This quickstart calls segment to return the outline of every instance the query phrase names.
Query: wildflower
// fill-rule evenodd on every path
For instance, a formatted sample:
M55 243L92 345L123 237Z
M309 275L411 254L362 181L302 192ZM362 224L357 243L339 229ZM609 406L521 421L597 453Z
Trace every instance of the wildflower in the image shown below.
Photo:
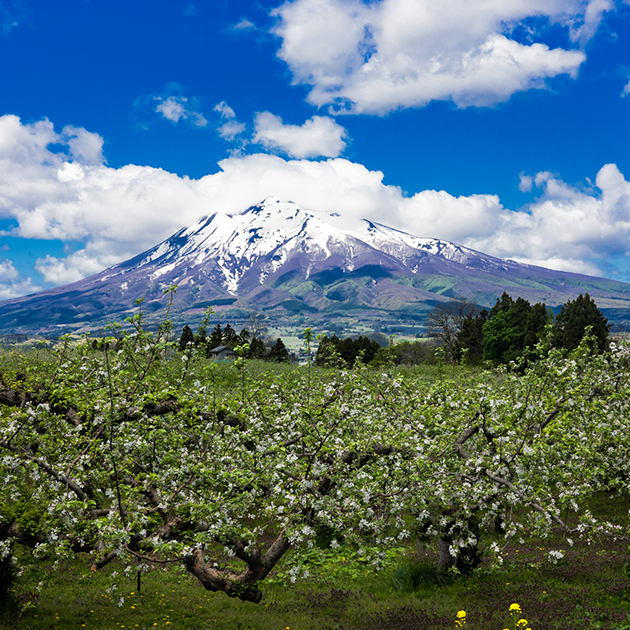
M528 622L524 619L519 619L517 623L518 626L526 626Z
M466 622L466 614L465 610L461 610L457 612L457 618L455 622L456 626L460 627L467 623Z
M520 613L521 611L520 605L518 603L515 603L511 604L509 610L511 614L514 611Z

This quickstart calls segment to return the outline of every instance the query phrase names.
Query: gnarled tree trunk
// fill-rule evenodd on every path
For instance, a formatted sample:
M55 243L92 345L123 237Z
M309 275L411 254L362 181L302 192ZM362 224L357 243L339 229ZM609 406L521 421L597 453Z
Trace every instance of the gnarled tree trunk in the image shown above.
M198 578L206 590L225 592L228 596L255 603L259 603L262 599L263 594L258 588L258 583L264 579L288 549L290 545L283 532L263 555L256 551L248 554L240 541L232 541L230 545L234 548L235 555L247 564L248 568L240 574L228 569L219 569L212 564L205 562L202 551L197 548L191 557L185 558L184 562L187 570Z

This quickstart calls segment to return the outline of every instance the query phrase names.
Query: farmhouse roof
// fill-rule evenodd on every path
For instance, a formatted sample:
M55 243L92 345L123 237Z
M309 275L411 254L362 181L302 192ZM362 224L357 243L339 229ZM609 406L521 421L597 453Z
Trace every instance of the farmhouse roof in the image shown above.
M210 354L217 354L223 351L228 351L233 352L233 349L228 346L224 345L213 348L213 349L210 350Z

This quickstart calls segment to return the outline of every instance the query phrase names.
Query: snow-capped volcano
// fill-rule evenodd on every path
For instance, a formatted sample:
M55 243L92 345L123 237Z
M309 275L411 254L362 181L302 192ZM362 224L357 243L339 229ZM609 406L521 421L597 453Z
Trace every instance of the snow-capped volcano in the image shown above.
M306 211L294 202L270 198L238 215L215 214L201 220L193 226L181 230L159 245L131 261L137 268L160 265L151 275L154 280L177 269L186 277L192 270L203 267L208 277L234 295L238 294L240 281L255 267L259 273L258 280L261 285L289 261L298 257L307 280L313 268L332 261L345 272L354 271L360 261L365 264L370 259L385 257L388 265L403 266L413 273L417 272L420 264L429 254L464 264L481 256L472 250L436 239L420 238L368 220L342 218L339 214L328 214ZM487 258L486 262L492 264L492 259Z
M0 330L17 332L38 330L59 331L89 329L126 316L133 310L136 298L145 297L145 313L162 312L164 288L178 285L171 314L177 323L193 322L209 305L238 326L251 311L265 312L269 321L291 326L324 325L345 329L385 328L398 331L405 322L412 330L419 330L430 308L454 297L464 297L484 306L492 305L505 289L513 296L557 306L587 290L611 319L612 307L622 320L630 315L630 285L501 260L449 242L411 235L375 222L348 217L341 213L323 213L304 209L292 202L269 198L237 215L214 213L176 234L144 253L78 282L0 304Z

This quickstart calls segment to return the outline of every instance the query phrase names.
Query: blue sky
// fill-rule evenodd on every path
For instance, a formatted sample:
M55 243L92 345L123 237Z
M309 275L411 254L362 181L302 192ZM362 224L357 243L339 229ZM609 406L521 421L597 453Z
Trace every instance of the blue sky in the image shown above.
M8 298L76 280L134 255L211 212L238 212L270 195L290 199L311 210L362 216L418 235L451 240L500 257L630 281L630 5L622 0L266 0L258 1L0 0L0 298Z

